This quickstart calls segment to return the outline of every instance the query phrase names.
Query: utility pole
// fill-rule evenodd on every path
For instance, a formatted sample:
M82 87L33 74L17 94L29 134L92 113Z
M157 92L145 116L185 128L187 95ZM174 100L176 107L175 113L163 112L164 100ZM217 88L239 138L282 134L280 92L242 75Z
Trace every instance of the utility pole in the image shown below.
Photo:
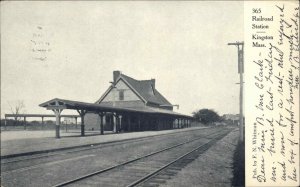
M244 123L243 106L243 82L244 64L244 42L237 42L235 43L228 43L228 45L233 45L237 46L238 52L238 72L240 75L240 110L240 114L239 118L240 123L239 127L240 133L240 141L244 142Z

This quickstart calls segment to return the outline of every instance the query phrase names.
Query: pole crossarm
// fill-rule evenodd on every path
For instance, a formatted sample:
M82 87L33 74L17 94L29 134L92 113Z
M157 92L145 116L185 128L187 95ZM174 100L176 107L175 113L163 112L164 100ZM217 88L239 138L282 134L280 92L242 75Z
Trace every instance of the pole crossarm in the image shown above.
M244 45L244 42L236 42L234 43L228 43L228 45Z

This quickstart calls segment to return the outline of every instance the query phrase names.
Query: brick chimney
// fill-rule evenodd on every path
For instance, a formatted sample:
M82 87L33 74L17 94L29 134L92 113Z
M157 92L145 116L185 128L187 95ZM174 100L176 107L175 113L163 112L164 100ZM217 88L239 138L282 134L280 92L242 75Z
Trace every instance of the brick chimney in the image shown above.
M155 88L155 79L151 79L151 84L153 88L154 90Z
M121 74L121 72L119 71L113 71L113 81L115 85L117 80Z

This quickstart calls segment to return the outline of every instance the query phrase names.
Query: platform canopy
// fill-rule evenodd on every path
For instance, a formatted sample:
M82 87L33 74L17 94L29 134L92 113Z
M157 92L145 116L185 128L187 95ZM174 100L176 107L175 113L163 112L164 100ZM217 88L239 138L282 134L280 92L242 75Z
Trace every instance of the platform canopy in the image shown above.
M11 117L29 117L27 118L31 117L29 118L34 117L42 117L40 118L49 117L55 117L55 115L45 114L5 114L5 116L6 118ZM75 115L61 115L61 117L67 117L74 118L79 117L81 116Z
M129 112L138 113L153 114L157 114L186 118L192 118L191 116L182 114L168 110L149 107L133 108L128 108L112 106L104 106L100 104L81 102L56 98L49 101L43 103L38 106L43 107L49 110L54 110L61 109L59 110L67 109L71 109L79 111L82 110L93 113L108 112L115 112L124 113Z
M190 116L174 112L170 110L161 109L157 108L149 107L133 108L129 108L113 106L104 106L100 104L81 102L55 98L49 101L43 103L38 106L43 107L54 112L56 117L56 137L59 138L60 136L59 132L60 126L60 117L61 117L60 113L65 109L77 110L81 118L81 135L84 136L85 132L84 117L86 113L94 113L99 115L101 119L100 121L101 129L101 134L105 133L104 132L103 123L103 116L107 113L111 113L118 116L124 114L128 114L128 113L141 115L141 114L161 116L174 118L178 118L187 120L193 118ZM121 117L119 118L120 122L117 122L121 124Z

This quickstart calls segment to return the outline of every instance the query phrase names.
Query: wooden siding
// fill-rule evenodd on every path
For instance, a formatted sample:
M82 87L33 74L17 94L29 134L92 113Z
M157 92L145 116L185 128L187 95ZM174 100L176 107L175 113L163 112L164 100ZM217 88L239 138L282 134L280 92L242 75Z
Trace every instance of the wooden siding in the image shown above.
M161 106L157 104L153 103L149 103L151 102L147 103L147 107L148 106L156 108L159 108L168 110L172 110L173 112L173 106Z
M84 120L85 122L85 126L86 130L91 130L100 131L100 119L99 115L92 113L87 113L85 116ZM113 128L112 124L112 120L113 120L111 115L106 115L108 116L104 116L103 120L104 126L104 130L112 130Z
M113 106L113 105L117 107L132 108L141 108L145 107L145 105L143 101L139 100L140 101L124 101L110 102L112 101L106 102L101 102L101 105L104 106Z
M96 130L100 130L100 122L99 122L100 120L98 115L96 114L91 113L87 113L85 116L84 120L85 124L84 122L86 130L92 130L92 129Z
M120 101L119 98L119 90L123 90L124 92L124 100L122 101L141 101L141 100L126 84L122 81L124 80L120 80L113 89L108 93L102 101L101 103L106 102L111 102L115 101L116 102Z

